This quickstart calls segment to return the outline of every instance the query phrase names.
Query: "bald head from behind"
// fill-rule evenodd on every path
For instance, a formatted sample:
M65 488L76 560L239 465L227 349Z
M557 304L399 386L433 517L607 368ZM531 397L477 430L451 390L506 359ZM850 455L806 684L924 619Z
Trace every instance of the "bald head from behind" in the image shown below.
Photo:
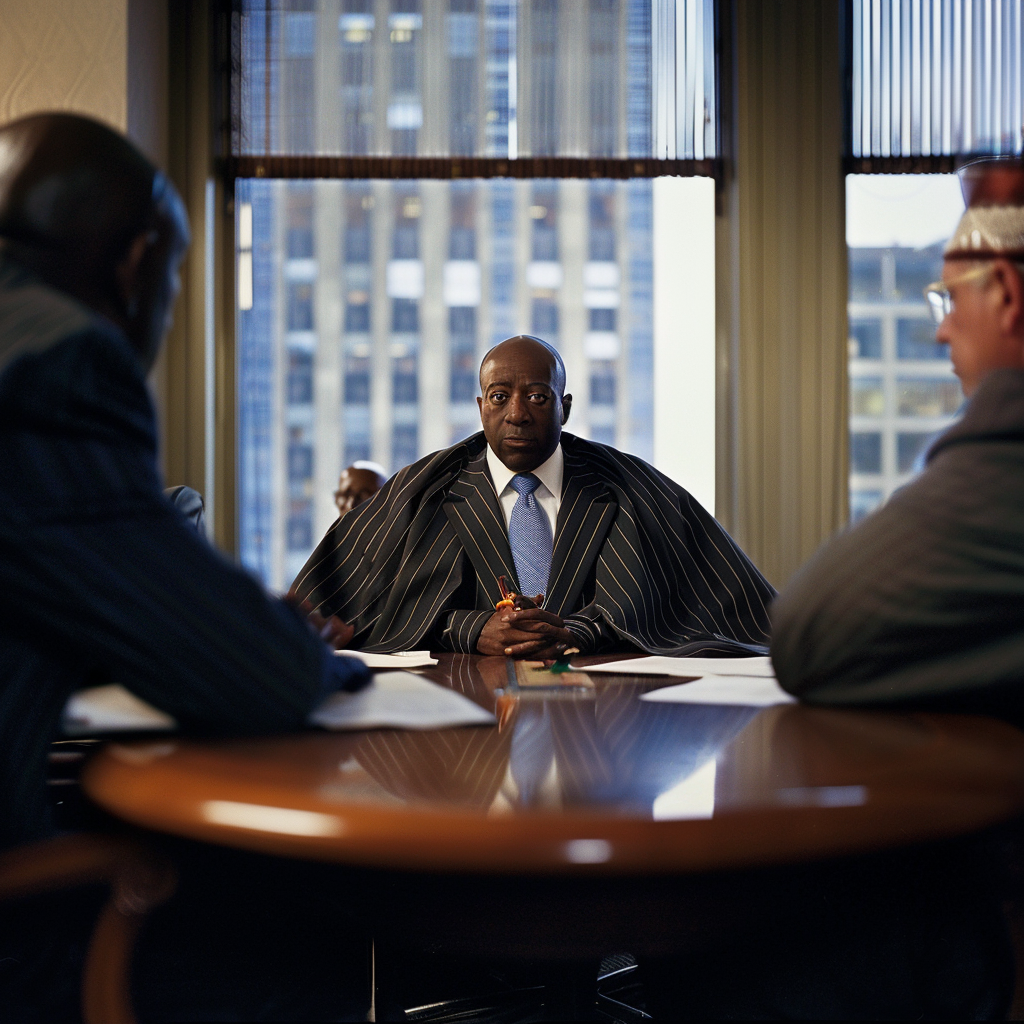
M478 400L485 437L492 450L506 467L517 473L529 472L541 465L551 456L559 444L562 427L569 418L573 396L565 394L565 370L561 357L553 347L539 338L521 335L504 340L484 356L480 371L481 396Z
M144 369L149 370L170 323L171 310L179 289L178 270L190 238L184 206L168 179L120 134L96 121L79 115L54 113L29 116L0 127L0 250L51 284L120 326L135 349Z

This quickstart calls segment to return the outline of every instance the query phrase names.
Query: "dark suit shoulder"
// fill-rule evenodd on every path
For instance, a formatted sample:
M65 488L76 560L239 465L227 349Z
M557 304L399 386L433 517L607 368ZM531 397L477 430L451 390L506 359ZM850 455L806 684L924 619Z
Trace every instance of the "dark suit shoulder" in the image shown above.
M9 258L0 256L0 372L21 355L44 352L53 345L69 337L94 329L96 320L87 308L71 297L45 284Z
M412 484L416 490L428 491L439 482L448 483L470 463L478 459L484 450L486 444L481 431L447 448L431 453L400 469L388 483L394 482L398 490L407 490Z
M958 446L999 441L1024 442L1024 370L1005 369L994 371L986 376L978 390L967 405L963 417L936 440L928 454L929 463L941 454Z
M128 432L149 445L154 444L153 418L143 370L132 347L120 329L69 296L41 282L10 259L0 256L0 419L7 428L37 427L85 436L98 431L109 439Z
M606 483L620 488L627 493L635 493L639 488L670 503L680 510L693 506L700 508L699 504L685 488L641 458L609 446L563 433L562 438L563 449L571 465L574 462L598 474Z
M3 514L34 522L73 515L104 515L147 506L158 489L154 415L142 368L127 338L114 325L0 258L0 485Z
M371 499L350 512L336 522L336 528L343 526L348 530L378 519L413 513L423 501L441 490L446 491L470 462L480 454L483 435L479 433L448 448L431 453L397 471Z

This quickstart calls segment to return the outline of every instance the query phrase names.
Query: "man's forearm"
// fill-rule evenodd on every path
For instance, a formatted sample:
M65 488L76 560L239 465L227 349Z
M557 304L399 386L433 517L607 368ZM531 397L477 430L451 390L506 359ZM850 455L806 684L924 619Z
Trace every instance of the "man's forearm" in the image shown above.
M581 654L596 654L613 649L628 649L632 646L620 638L606 618L604 612L593 603L564 618L565 627L572 635Z
M437 638L437 649L458 653L477 654L477 643L484 626L494 613L492 609L486 610L454 610L447 613L443 625Z

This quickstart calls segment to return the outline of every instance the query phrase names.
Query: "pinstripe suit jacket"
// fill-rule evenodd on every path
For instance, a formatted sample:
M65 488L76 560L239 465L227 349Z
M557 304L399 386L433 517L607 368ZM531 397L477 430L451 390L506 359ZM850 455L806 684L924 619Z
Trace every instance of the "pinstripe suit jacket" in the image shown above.
M686 491L636 457L563 433L564 477L546 607L564 618L583 652L617 648L666 653L744 653L744 646L766 644L768 632L767 606L775 592L729 536ZM484 435L480 432L457 445L424 458L400 471L373 499L336 521L295 581L299 591L323 611L338 615L356 626L355 645L378 651L405 650L422 644L471 653L500 596L498 576L517 580L507 532L487 467Z
M70 692L92 683L116 680L192 729L265 732L299 727L320 695L334 658L288 607L267 598L257 583L216 554L162 495L157 471L154 419L141 368L126 338L112 325L20 269L0 251L0 846L45 835L51 827L45 788L47 746L56 735L61 712Z

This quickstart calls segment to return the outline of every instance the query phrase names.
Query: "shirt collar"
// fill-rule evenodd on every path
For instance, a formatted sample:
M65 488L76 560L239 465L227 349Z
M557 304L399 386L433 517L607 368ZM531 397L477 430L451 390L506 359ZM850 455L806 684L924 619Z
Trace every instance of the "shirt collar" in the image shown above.
M560 443L549 458L537 468L531 471L553 495L560 501L563 479L564 459ZM487 464L496 493L500 497L508 486L516 473L504 465L488 444L486 451Z

